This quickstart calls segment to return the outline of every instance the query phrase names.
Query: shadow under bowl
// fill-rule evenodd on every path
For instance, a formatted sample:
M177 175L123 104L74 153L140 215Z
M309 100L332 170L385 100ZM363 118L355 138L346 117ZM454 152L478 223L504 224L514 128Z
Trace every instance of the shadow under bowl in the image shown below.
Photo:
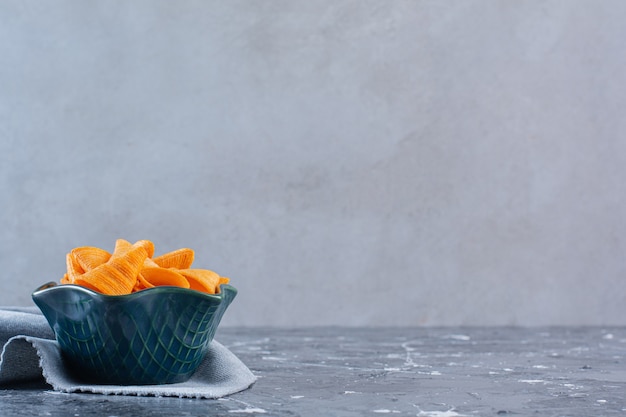
M237 290L229 285L221 285L219 294L212 295L193 290L166 286L156 287L125 295L116 296L104 295L83 287L69 284L61 285L49 283L32 292L32 297L54 331L64 359L72 373L86 382L101 384L140 385L184 382L192 376L202 361L214 336L223 314L237 294Z

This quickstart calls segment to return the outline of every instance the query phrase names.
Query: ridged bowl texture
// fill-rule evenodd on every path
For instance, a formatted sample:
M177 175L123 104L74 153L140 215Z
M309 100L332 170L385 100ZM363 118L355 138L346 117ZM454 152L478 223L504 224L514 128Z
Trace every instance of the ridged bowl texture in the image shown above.
M131 385L160 384L183 382L191 377L204 358L224 312L237 294L237 290L229 285L221 285L219 294L208 294L193 290L168 286L156 287L125 295L116 296L104 295L77 285L55 285L51 283L43 286L33 292L32 297L54 331L64 359L69 369L79 378L89 383Z

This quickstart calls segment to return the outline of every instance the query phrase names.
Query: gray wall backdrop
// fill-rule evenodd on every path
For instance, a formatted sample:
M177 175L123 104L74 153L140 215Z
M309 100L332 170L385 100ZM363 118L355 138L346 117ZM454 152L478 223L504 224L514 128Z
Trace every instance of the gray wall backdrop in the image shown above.
M112 249L115 238L154 240L159 254L185 245L196 250L196 265L230 276L240 294L225 318L225 325L467 325L626 324L626 1L391 1L387 0L255 1L53 1L7 0L0 2L0 275L2 305L32 305L29 294L39 284L62 277L66 254L72 247L90 245Z

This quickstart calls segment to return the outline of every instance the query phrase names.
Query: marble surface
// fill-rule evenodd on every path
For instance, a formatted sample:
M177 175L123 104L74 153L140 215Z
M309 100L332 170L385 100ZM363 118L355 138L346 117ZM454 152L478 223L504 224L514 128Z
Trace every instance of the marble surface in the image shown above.
M0 402L3 415L20 416L174 416L260 415L269 416L371 416L386 415L435 417L484 416L626 416L626 327L493 328L331 328L302 329L222 328L216 336L246 363L260 379L250 390L219 400L196 400L173 398L135 397L56 393L43 384L30 384L19 387L1 387Z

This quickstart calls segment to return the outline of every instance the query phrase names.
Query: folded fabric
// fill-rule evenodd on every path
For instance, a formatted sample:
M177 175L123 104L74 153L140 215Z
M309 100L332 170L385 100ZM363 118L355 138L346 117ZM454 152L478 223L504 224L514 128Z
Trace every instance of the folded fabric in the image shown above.
M48 323L36 307L0 307L0 344L2 351L0 358L0 388L6 388L22 382L43 378L55 391L148 396L171 396L193 398L218 398L238 392L248 388L255 382L256 378L243 362L225 347L215 340L211 342L208 353L194 375L187 381L182 383L158 385L138 385L128 386L87 384L75 378L64 366L60 348Z

